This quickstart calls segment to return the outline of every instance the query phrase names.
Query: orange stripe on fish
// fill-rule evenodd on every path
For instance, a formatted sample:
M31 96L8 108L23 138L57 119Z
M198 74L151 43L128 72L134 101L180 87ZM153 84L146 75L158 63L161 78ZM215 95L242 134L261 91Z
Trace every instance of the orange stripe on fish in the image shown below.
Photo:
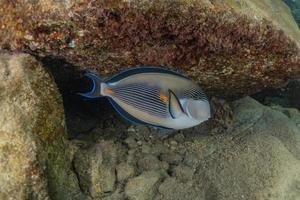
M105 88L104 90L104 94L109 96L110 95L114 94L114 91L113 90L109 88Z
M163 93L160 93L159 96L160 100L166 104L167 104L169 100L168 96Z

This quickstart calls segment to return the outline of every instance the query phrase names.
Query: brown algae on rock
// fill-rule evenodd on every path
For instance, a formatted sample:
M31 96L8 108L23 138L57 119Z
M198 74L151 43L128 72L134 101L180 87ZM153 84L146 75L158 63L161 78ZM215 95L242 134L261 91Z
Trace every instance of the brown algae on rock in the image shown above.
M146 65L164 65L183 72L200 83L209 94L221 97L238 97L253 93L266 87L280 86L289 79L299 75L299 50L295 42L287 36L285 32L277 29L283 27L280 23L275 26L271 22L264 19L255 19L245 13L236 12L235 7L231 8L226 4L210 3L206 1L187 1L183 0L169 1L145 1L141 0L129 1L116 0L94 1L69 1L41 3L44 1L24 2L20 0L16 3L2 0L0 14L1 18L0 25L2 31L0 38L1 48L26 51L38 56L47 56L63 59L72 64L78 69L98 72L101 76L109 76L129 66Z

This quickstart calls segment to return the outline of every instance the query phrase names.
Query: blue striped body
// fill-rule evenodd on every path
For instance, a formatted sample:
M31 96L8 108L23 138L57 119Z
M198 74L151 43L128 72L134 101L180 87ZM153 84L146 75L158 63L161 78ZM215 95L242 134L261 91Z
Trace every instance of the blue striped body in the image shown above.
M82 94L82 95L90 98L104 96L108 97L110 101L115 108L123 117L136 124L141 124L166 129L180 129L192 127L206 120L210 117L210 108L208 100L206 96L197 84L193 83L190 79L176 72L160 68L148 67L143 67L139 68L131 69L114 76L110 79L103 81L93 74L87 74L94 82L94 87L91 92Z

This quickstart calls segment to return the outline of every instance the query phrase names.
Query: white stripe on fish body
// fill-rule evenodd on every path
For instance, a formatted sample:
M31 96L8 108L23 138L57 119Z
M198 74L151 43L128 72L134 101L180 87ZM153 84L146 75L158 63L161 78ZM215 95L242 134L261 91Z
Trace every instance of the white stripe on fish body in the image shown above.
M194 126L206 120L210 117L210 107L206 96L198 86L188 79L170 74L152 73L139 73L125 78L113 83L101 83L101 93L102 95L111 97L117 104L127 112L136 118L151 125L175 129L182 129ZM183 112L175 117L170 114L169 105L170 98L167 102L163 102L159 97L159 95L164 95L169 98L169 90L172 90L180 102L180 105L185 108L185 113ZM109 89L110 93L105 91ZM179 109L178 112L182 112Z
M174 119L170 116L166 118L157 117L155 116L142 111L133 106L129 105L122 101L116 98L113 98L114 101L123 108L126 112L130 113L134 113L134 116L139 119L147 123L151 124L155 126L159 126L178 130L188 128L197 125L203 121L200 122L197 120L191 118L186 115L182 115L182 116L176 119Z
M131 83L145 83L149 85L149 86L158 87L162 90L161 91L166 93L170 89L175 93L178 98L194 97L196 99L207 99L206 95L203 92L199 86L190 80L186 78L170 74L152 73L140 73L142 74L138 74L128 77L117 82L113 85L125 85Z

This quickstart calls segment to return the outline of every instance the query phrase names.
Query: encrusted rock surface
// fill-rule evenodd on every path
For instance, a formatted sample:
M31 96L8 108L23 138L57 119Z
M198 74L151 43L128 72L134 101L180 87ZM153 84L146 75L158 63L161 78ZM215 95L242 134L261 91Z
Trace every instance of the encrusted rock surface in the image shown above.
M29 55L21 54L13 54L1 53L0 56L0 156L0 200L6 200L10 199L17 200L21 200L30 199L34 200L57 199L83 199L78 186L75 175L71 170L71 150L66 141L64 114L61 97L52 78L49 75L34 58Z
M74 164L74 168L77 173L79 180L80 185L84 192L88 195L95 198L103 196L104 193L112 192L115 188L116 176L115 169L116 171L116 149L115 145L111 142L103 142L103 141L87 150L82 150L78 152L75 157Z
M250 6L247 0L239 3L202 0L160 0L156 1L136 0L131 1L119 0L91 1L82 0L78 1L27 1L21 0L13 1L1 0L0 5L0 48L4 49L25 51L40 57L49 57L63 60L74 65L70 67L56 66L52 70L57 71L58 79L62 81L65 88L70 84L67 79L71 72L73 78L83 70L93 71L103 76L109 76L129 67L141 65L162 65L182 72L199 82L210 95L229 98L248 95L267 87L280 86L288 80L300 74L299 49L296 44L299 39L299 30L294 28L295 23L287 7L278 0L271 5L275 8L270 8L268 1L253 1ZM276 10L283 11L285 18L279 18L276 14Z

